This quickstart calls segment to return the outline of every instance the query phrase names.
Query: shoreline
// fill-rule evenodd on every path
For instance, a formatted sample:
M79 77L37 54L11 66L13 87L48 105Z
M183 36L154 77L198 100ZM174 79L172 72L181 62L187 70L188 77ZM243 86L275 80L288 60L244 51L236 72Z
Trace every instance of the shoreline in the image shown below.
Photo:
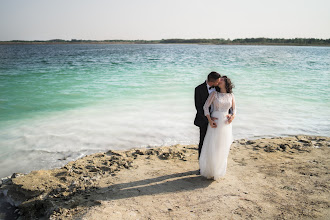
M303 219L314 218L325 218L329 211L330 186L327 182L329 178L329 161L330 137L303 135L255 139L251 140L243 139L234 141L229 154L227 175L219 181L211 181L197 175L198 166L197 151L197 145L178 145L163 147L129 149L131 150L110 150L106 152L87 155L74 161L69 162L64 167L47 170L36 170L26 174L14 173L8 178L2 178L0 184L0 197L9 211L13 211L12 216L30 219L43 216L54 219L72 219L77 217L86 218L105 219L110 216L119 219L152 218L177 219L185 217L189 219L222 217L243 218L289 218L295 216ZM208 200L204 205L196 200ZM189 198L190 203L186 204L184 198ZM7 212L1 215L11 215ZM189 205L196 204L194 208Z

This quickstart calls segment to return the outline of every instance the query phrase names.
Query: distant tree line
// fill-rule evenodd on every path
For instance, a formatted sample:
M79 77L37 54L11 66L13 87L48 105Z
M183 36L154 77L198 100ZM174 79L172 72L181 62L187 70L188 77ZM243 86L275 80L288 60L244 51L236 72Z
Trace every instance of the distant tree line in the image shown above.
M173 39L151 40L91 40L73 39L69 40L57 39L53 39L44 41L40 40L28 41L20 40L4 41L0 41L0 44L30 44L65 43L83 43L118 44L180 44L203 44L226 45L307 45L326 46L330 46L330 39L304 38L293 38L289 39L281 38L261 38L240 38L231 40L222 38L210 39Z
M160 40L160 43L178 43L182 44L186 43L191 44L228 44L232 42L230 39L225 40L227 39L219 38L221 39L164 39Z
M329 45L330 43L330 38L328 39L307 38L294 38L290 39L280 38L246 38L242 39L235 39L232 41L233 43L248 44L254 43L255 44L288 44L307 45L311 45L309 44L318 45Z
M234 40L219 38L221 39L164 39L159 42L162 43L182 43L203 44L237 44L258 45L279 45L283 44L283 45L287 44L292 45L330 45L330 38L328 39L306 38L294 38L290 39L280 38L250 38L234 39Z

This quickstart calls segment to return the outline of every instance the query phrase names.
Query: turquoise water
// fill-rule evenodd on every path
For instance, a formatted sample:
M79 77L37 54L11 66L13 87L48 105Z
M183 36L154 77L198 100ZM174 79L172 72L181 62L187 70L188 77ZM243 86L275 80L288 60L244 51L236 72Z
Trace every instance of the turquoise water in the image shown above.
M0 45L0 177L16 172L26 172L35 169L56 167L89 153L114 149L126 149L135 147L168 145L180 143L185 144L196 144L198 140L198 128L193 125L195 111L193 99L194 88L205 80L208 73L214 70L231 78L236 87L234 91L237 104L237 116L233 124L233 131L235 139L298 134L330 135L330 105L329 101L330 55L330 47L258 46L176 45L115 45L73 44L71 45Z

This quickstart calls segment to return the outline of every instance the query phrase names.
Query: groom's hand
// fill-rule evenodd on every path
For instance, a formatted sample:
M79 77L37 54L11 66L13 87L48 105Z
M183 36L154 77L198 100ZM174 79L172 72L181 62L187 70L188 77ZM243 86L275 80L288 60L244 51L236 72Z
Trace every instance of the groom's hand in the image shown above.
M218 120L219 119L215 117L211 117L212 121Z
M217 126L217 124L212 120L209 122L211 127L214 128L218 127Z

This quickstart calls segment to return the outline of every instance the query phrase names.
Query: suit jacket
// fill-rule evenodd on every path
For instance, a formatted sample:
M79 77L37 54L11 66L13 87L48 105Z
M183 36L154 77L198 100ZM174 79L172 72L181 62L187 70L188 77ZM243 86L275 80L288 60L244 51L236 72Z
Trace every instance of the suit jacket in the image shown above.
M204 115L204 111L203 107L209 95L206 83L206 80L205 82L196 87L195 90L194 99L195 103L195 107L197 111L194 122L195 125L199 127L206 126L208 125L208 120L206 116ZM228 113L231 114L232 114L232 108L230 108ZM220 88L216 87L216 91L220 92ZM211 110L211 107L209 107L209 110Z
M206 81L205 82L196 87L195 90L194 99L195 103L195 107L197 111L194 122L195 125L199 127L206 126L207 126L208 122L207 118L204 114L204 112L203 107L209 95L207 88Z

